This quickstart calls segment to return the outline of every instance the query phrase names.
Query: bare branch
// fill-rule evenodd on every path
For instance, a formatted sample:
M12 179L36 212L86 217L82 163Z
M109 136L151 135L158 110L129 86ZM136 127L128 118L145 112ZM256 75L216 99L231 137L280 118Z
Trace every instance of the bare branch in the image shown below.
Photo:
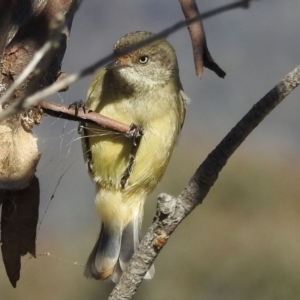
M165 195L160 195L159 203L156 217L154 222L141 242L137 251L133 256L129 263L127 270L123 274L119 282L115 287L108 300L127 300L131 299L146 273L163 247L167 242L169 237L186 216L198 205L200 205L217 179L219 173L225 165L230 157L257 125L285 98L300 84L300 64L282 80L257 103L251 109L237 124L208 156L200 166L190 180L190 182L176 199L176 205L174 205L173 198ZM166 210L166 203L170 204ZM160 210L161 206L163 206L164 210Z
M211 10L207 12L202 14L202 20L225 12L231 10L242 8L246 9L250 7L250 3L254 1L252 0L242 0L229 4Z
M200 14L195 0L179 0L184 14L187 21L198 16L199 20L189 25L188 28L191 39L193 51L194 61L197 76L201 78L203 73L203 66L211 70L216 73L219 77L224 78L226 74L218 65L213 59L208 49L206 39L204 28L201 20L226 11L238 8L248 8L250 4L251 0L247 0L239 1L230 5L226 5L203 14L201 19Z
M126 134L130 130L130 126L127 125L104 116L92 111L86 111L86 112L82 109L77 110L73 108L66 105L54 102L44 100L39 102L39 106L43 109L44 112L52 116L66 119L76 121L86 120L85 121L93 124L97 124L107 129L115 131Z

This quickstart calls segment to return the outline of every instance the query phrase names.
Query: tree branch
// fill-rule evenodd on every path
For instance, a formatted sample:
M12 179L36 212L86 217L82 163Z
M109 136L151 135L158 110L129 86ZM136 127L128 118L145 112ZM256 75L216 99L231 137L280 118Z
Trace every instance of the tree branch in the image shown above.
M109 300L130 300L135 293L144 276L165 244L167 243L169 237L186 216L198 205L201 204L218 177L219 173L225 165L230 157L257 125L285 98L300 84L300 64L282 80L257 103L251 109L236 125L207 157L197 170L190 180L188 184L177 198L163 194L159 195L157 213L154 222L141 242L137 251L133 256L129 263L127 270L123 273L118 284L117 284L109 297Z
M189 25L188 28L192 43L194 62L196 71L196 75L201 79L203 72L203 66L207 67L216 73L219 77L224 78L226 74L220 67L216 64L211 56L207 46L206 37L199 11L196 4L195 0L179 0L184 14L187 20L197 17L199 18L199 20Z
M232 4L226 5L223 6L205 13L201 17L195 0L179 0L182 9L184 14L187 21L194 18L198 17L198 21L191 23L188 27L189 32L192 44L194 60L195 67L196 71L196 75L201 79L203 72L203 66L211 70L216 73L219 77L224 78L226 74L218 65L213 59L209 51L207 46L206 37L203 25L201 20L224 12L230 10L238 8L249 8L251 0L244 0L236 2Z
M92 111L85 111L85 109L76 109L67 105L50 101L42 100L44 101L39 102L39 106L43 109L44 112L52 116L70 120L75 121L80 121L85 120L85 121L93 124L97 124L104 128L126 134L130 130L130 126L107 117Z
M195 0L179 0L182 9L186 19L190 19L195 17L199 17L198 22L193 23L188 26L189 33L191 38L193 50L194 62L197 76L201 78L203 73L203 65L204 65L203 61L204 45L206 45L206 41L205 34L201 18Z
M254 1L252 0L242 0L229 4L211 10L207 12L202 14L202 19L209 18L216 15L226 12L230 10L239 9L237 8L242 8L246 9L250 7L250 3Z

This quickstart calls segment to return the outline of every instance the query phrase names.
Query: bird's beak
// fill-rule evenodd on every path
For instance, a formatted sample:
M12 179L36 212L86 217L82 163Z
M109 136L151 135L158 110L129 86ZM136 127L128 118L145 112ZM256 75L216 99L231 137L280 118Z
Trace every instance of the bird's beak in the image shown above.
M119 69L128 66L125 64L124 63L120 58L118 59L117 59L113 61L107 65L105 67L106 71L107 70Z
M105 67L106 70L112 70L124 68L128 67L128 58L125 54L124 56L121 56L111 62L107 65Z

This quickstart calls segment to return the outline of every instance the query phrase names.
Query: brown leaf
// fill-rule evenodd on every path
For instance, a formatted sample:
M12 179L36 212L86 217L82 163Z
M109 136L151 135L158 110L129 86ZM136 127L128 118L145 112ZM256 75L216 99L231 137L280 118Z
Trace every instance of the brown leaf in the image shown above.
M21 256L22 256L28 253L35 257L35 250L36 230L38 219L39 197L39 181L35 176L28 187L22 190L12 191L4 191L2 190L0 195L3 202L2 206L1 227L1 248L3 260L7 275L14 288L16 284L20 277L21 261Z

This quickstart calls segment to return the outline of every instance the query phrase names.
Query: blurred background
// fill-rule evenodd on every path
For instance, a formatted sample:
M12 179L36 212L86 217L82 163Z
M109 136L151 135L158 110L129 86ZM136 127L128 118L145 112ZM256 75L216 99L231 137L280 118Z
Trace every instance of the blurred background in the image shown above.
M180 225L156 260L156 274L153 280L142 282L135 299L207 299L300 299L300 184L300 139L299 130L300 92L298 88L264 120L232 157L204 202ZM254 0L249 10L239 9L224 13L204 21L209 50L216 61L228 74L223 80L207 69L200 81L195 74L189 35L186 28L171 35L168 39L177 51L181 78L186 93L192 101L188 106L185 125L174 155L162 182L148 199L143 227L145 231L149 226L155 212L156 198L159 193L164 192L176 195L183 189L198 166L226 134L259 99L300 62L299 32L300 24L299 18L300 0ZM106 299L114 284L83 278L83 266L99 233L100 225L94 206L94 187L86 172L81 153L81 146L76 123L47 117L35 131L43 154L38 170L41 188L40 220L37 236L37 258L23 257L21 277L16 289L12 288L6 276L2 261L0 261L0 298L4 300L41 299L45 300L60 299ZM106 1L90 0L84 1L74 20L69 44L63 63L63 71L70 73L77 71L110 53L115 42L126 33L138 30L157 32L183 18L179 3L173 0L118 0ZM90 77L73 84L67 92L52 96L52 100L68 103L85 98ZM203 12L234 1L214 0L198 1L199 11Z

